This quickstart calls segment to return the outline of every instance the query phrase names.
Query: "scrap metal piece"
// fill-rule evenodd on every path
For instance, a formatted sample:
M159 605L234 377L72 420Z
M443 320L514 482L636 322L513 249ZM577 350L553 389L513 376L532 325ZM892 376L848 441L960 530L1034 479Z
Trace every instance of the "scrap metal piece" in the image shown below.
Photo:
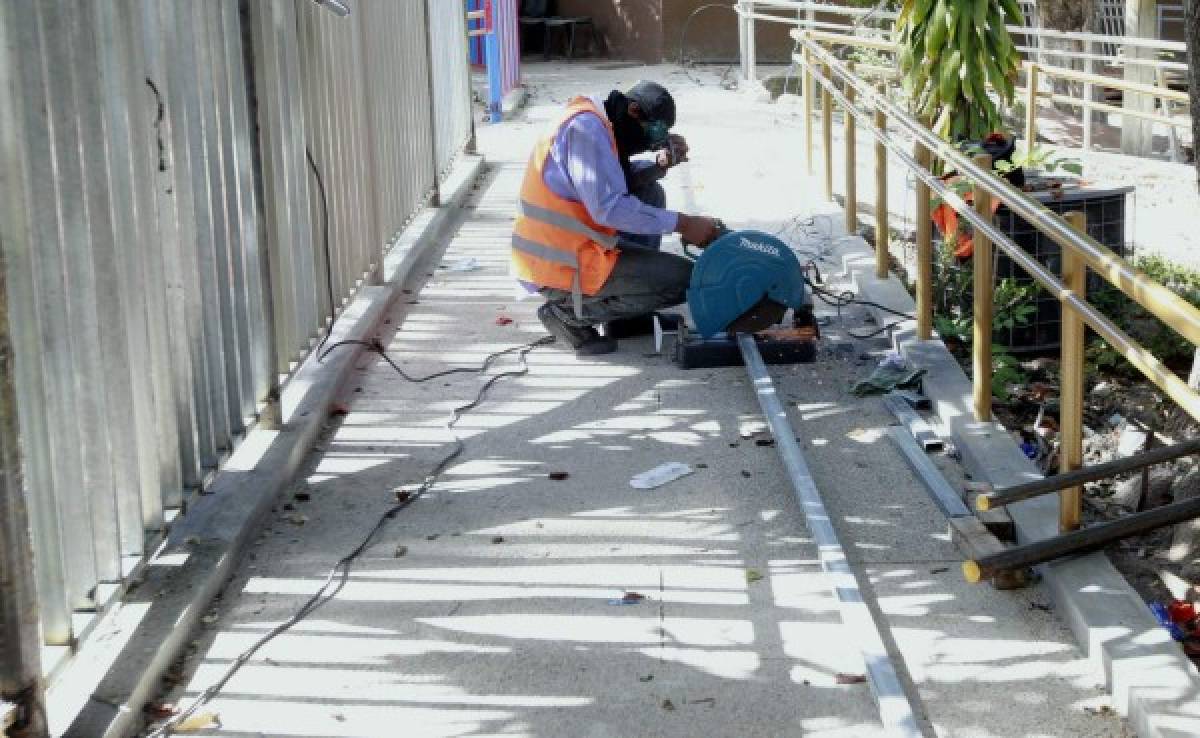
M896 418L906 427L911 435L921 447L926 452L943 450L945 444L924 419L909 405L907 401L895 393L888 393L883 396L884 403Z

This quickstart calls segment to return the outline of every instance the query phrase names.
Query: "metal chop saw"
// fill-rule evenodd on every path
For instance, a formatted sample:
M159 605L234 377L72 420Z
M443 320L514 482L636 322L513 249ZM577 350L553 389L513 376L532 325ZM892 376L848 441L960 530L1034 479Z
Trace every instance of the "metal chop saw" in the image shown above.
M800 262L790 247L774 236L755 230L730 231L722 225L724 232L696 258L686 299L695 329L680 321L674 352L675 361L683 369L738 365L743 361L735 338L740 332L754 335L764 361L772 364L813 362L816 356L816 343L819 333L812 306L812 294ZM781 325L790 308L793 314L789 325Z

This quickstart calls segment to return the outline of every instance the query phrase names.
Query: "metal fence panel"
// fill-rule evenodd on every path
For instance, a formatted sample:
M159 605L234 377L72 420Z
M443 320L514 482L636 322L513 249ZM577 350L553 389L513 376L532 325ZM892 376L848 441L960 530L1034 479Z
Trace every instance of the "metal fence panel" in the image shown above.
M469 70L466 60L466 27L464 10L458 2L432 2L428 2L435 120L436 158L439 179L444 177L470 137L472 112L469 92Z
M0 4L0 250L14 353L14 383L43 637L48 644L73 645L72 611L103 605L98 586L122 581L146 553L148 539L205 484L321 330L365 280L379 277L385 247L424 205L471 133L463 16L460 5L420 0L356 4L349 19L337 18L307 0L11 0ZM322 201L306 153L310 152L325 193Z
M44 89L45 67L38 24L29 3L0 3L0 102L0 235L8 296L9 324L13 349L14 379L25 486L43 493L27 496L32 537L36 552L36 569L43 637L51 645L66 645L72 638L61 525L55 500L61 471L56 468L56 445L63 439L57 438L51 378L58 366L69 358L66 336L52 334L60 353L51 353L42 325L47 318L40 297L46 275L40 253L53 247L57 232L51 183L34 177L34 170L51 162L52 138L49 131Z

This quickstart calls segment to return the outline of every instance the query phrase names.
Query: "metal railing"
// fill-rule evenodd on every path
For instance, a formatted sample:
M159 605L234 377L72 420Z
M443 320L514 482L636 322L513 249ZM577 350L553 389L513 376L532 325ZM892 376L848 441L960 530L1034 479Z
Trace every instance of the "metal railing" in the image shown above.
M1169 128L1173 157L1180 158L1176 128L1190 128L1190 119L1185 115L1172 115L1169 103L1187 96L1166 85L1166 74L1186 71L1186 46L1180 42L1138 37L1060 31L1032 26L1006 26L1015 39L1037 39L1038 46L1017 44L1017 50L1025 56L1027 69L1034 64L1046 76L1083 83L1079 96L1039 91L1039 97L1082 109L1083 148L1092 149L1094 111L1127 115L1138 121L1166 124ZM797 0L741 0L736 6L739 16L739 34L743 78L753 81L756 77L755 21L791 24L804 30L862 38L868 32L882 43L891 44L896 13L888 11L836 6ZM1115 89L1127 93L1120 107L1096 100L1097 88ZM1045 39L1073 43L1082 49L1056 48L1040 43ZM1124 69L1125 80L1096 73L1102 69ZM834 17L836 21L818 20L817 13L823 18ZM1077 62L1083 71L1069 68ZM1046 64L1048 58L1056 60L1056 64ZM861 25L868 21L880 27Z
M846 206L848 226L854 227L857 209L854 129L863 128L876 139L877 197L886 193L888 155L900 161L916 178L916 332L920 341L933 338L933 244L929 213L931 196L935 194L974 227L972 372L974 413L979 421L991 421L993 248L998 248L1062 304L1061 377L1061 470L1068 473L1081 465L1085 325L1093 330L1194 419L1200 419L1200 394L1086 300L1086 271L1091 270L1193 344L1200 343L1200 311L1089 236L1081 213L1063 218L994 174L987 156L973 159L940 138L889 98L885 87L877 89L822 45L812 32L793 31L800 49L794 60L800 65L806 116L806 163L811 173L814 169L813 141L821 140L825 195L832 198L833 166L832 130L834 105L841 108L845 117ZM992 224L993 198L1062 247L1062 272L1056 275ZM975 204L970 205L930 169L935 157L973 183ZM1060 496L1060 529L1068 531L1079 527L1081 512L1081 486L1065 489ZM888 233L886 201L875 203L876 233ZM876 274L882 278L888 274L888 249L876 248ZM811 135L813 104L820 91L821 137ZM913 152L900 144L889 124L912 140Z
M160 541L166 526L206 486L252 425L269 419L280 387L361 284L381 279L383 257L402 229L437 193L440 182L473 135L463 4L437 0L355 3L348 17L338 17L310 0L14 0L0 4L0 254L7 279L8 324L13 345L13 383L34 555L42 639L69 651Z

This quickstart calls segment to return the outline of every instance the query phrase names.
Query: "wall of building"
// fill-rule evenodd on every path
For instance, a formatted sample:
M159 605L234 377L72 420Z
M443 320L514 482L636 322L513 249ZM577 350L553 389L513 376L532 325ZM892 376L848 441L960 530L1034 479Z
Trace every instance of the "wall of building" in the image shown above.
M685 47L683 53L690 60L701 62L732 62L738 59L737 17L730 7L711 7L713 0L556 0L555 14L566 16L579 15L593 18L608 57L655 63L665 60L678 61L682 42ZM793 45L786 25L759 21L756 25L756 41L758 57L761 62L787 62ZM780 16L787 11L773 11Z
M609 57L654 63L662 60L664 31L662 12L663 0L556 0L556 14L563 16L588 16L592 18L603 41L603 47Z
M733 62L739 59L737 15L731 10L720 7L699 8L710 4L712 0L661 0L663 7L663 59L679 61L681 39L684 45L683 54L687 59L702 62ZM786 25L772 22L755 22L757 57L762 62L787 62L793 45ZM686 38L682 37L686 23Z

